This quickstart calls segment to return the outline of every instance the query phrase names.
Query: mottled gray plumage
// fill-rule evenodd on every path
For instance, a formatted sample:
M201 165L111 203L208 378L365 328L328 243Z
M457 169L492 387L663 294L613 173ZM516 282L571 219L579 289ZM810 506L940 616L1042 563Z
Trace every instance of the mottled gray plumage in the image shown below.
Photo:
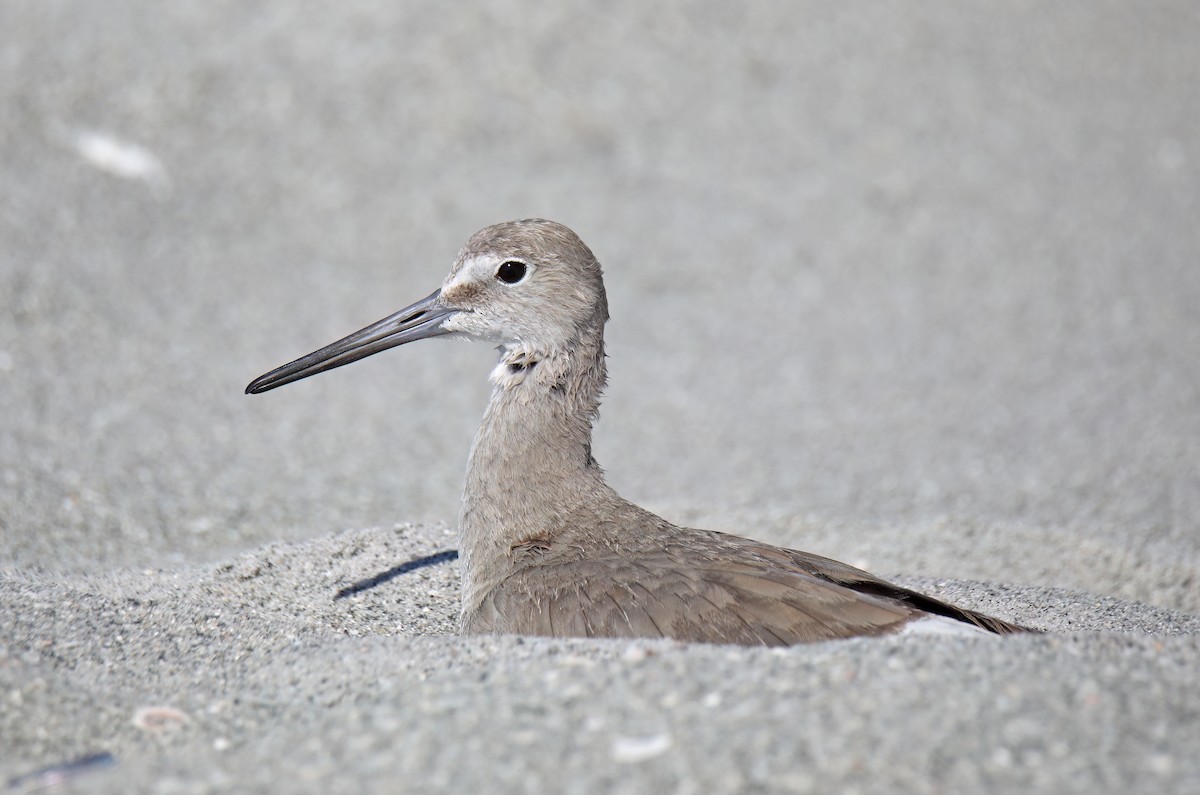
M463 248L441 289L413 306L254 381L246 392L261 392L403 343L431 336L456 335L499 343L501 356L492 376L494 389L470 454L462 505L460 545L464 574L462 628L465 633L511 633L557 636L668 637L692 641L774 645L896 632L924 623L1003 633L1023 631L1017 626L904 589L837 561L725 534L678 527L622 499L607 484L591 453L592 426L606 378L603 332L608 313L600 266L590 250L570 229L548 220L525 220L494 225L475 234Z

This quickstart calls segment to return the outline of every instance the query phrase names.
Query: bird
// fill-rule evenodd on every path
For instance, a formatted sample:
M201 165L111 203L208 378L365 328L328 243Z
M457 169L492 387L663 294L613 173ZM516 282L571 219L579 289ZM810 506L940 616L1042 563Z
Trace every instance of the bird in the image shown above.
M419 301L344 338L252 380L245 393L258 394L410 342L433 337L454 337L494 343L500 354L490 377L492 392L470 452L463 491L458 538L463 580L460 630L464 635L497 634L561 637L671 638L678 641L775 647L855 637L900 634L1003 635L1032 630L901 587L839 561L722 532L680 527L622 498L608 484L592 452L592 431L607 378L603 330L609 317L601 266L590 248L567 226L539 218L492 224L469 237L440 288Z

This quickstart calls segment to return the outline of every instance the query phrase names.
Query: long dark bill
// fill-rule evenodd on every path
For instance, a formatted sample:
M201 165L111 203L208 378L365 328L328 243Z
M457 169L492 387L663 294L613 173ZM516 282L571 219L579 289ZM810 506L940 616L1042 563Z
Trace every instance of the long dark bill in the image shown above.
M394 314L329 345L269 372L252 381L246 388L246 394L258 394L313 375L348 364L371 355L408 342L450 333L442 328L444 319L460 310L445 307L439 301L441 291L437 290L425 298Z

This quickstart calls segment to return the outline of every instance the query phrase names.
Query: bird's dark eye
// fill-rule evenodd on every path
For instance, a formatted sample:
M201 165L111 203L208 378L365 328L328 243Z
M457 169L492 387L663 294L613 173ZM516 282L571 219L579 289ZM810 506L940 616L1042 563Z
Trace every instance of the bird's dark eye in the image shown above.
M507 284L515 284L521 281L527 274L528 268L526 264L519 261L512 260L503 262L496 271L496 278Z

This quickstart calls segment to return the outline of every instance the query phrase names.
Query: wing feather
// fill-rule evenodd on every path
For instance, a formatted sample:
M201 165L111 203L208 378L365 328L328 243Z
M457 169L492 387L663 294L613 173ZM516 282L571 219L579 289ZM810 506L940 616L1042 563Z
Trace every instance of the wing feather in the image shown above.
M1016 625L952 605L887 582L861 570L835 560L720 533L681 529L663 522L644 536L648 543L617 549L561 544L570 554L552 551L539 555L536 561L515 561L517 569L484 595L480 603L464 612L463 631L559 636L612 637L667 637L688 641L777 646L806 642L895 632L914 619L940 614L1000 634L1028 631Z
M670 560L605 559L545 564L517 571L492 590L465 620L466 631L562 636L669 637L684 640L777 646L824 639L891 632L914 616L917 611L796 572L778 572L769 568L742 565L688 569L672 565Z

